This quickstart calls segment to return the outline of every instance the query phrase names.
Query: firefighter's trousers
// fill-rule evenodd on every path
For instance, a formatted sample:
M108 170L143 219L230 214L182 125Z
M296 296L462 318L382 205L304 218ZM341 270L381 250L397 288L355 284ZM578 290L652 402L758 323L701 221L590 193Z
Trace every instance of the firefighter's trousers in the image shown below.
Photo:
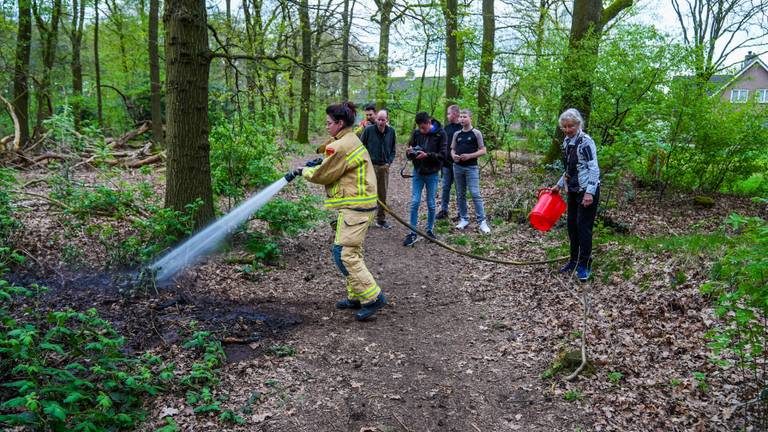
M341 209L338 216L333 251L334 260L339 270L346 278L348 299L360 301L364 305L376 300L381 290L366 266L364 260L362 247L366 234L375 214L375 210L371 211L360 211L348 209Z

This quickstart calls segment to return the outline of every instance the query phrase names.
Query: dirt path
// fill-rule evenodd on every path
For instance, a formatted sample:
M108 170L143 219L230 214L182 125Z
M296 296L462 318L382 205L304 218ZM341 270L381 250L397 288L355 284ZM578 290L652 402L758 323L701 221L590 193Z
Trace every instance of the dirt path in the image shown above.
M330 258L330 229L327 225L300 237L287 257L286 269L272 272L268 280L274 297L267 300L302 316L303 324L292 330L285 343L297 349L296 356L278 360L259 358L228 366L228 380L221 385L233 398L245 400L255 391L276 396L280 403L270 399L255 418L272 415L257 427L266 431L360 431L368 427L383 431L426 431L573 430L589 421L575 406L563 400L544 397L546 383L538 377L553 355L547 354L548 322L536 322L535 305L550 300L554 290L547 268L507 268L468 260L421 240L412 249L401 246L407 230L390 219L396 226L392 231L371 227L365 246L367 264L391 302L372 322L357 323L351 312L334 310L334 302L344 296L343 282ZM410 180L393 173L389 184L392 208L405 216L410 198ZM524 237L519 246L527 249ZM534 256L541 251L527 251Z
M750 397L751 377L712 365L705 334L715 321L710 301L700 295L699 286L708 277L712 259L702 251L679 254L663 246L664 238L717 231L731 211L765 216L765 210L746 199L723 197L712 210L693 207L689 196L672 196L661 206L652 199L653 193L640 191L631 201L617 199L611 211L631 225L631 239L661 239L645 249L609 241L597 255L594 280L584 286L590 297L589 353L596 368L572 382L542 377L560 352L578 347L581 307L556 274L556 266L509 267L467 259L420 240L413 249L401 246L407 231L393 220L394 230L371 228L365 244L367 264L391 302L370 322L355 322L352 312L335 310L334 303L344 295L344 284L330 256L332 232L327 223L284 242L282 264L250 273L219 255L188 271L173 288L160 290L159 296L125 297L111 284L112 273L73 279L62 273L62 256L73 245L57 244L59 225L47 212L25 212L25 250L47 271L22 277L55 286L46 297L45 307L95 308L130 339L129 350L154 350L184 366L185 351L179 347L193 320L221 335L247 342L224 344L228 357L216 395L247 421L246 425L234 425L194 413L182 394L168 393L151 401L145 430L155 430L170 411L182 431L345 431L358 432L423 431L730 430L741 426L732 408ZM542 259L545 250L562 246L566 235L561 227L542 235L524 224L510 222L493 226L494 233L483 241L474 224L461 240L501 258ZM494 178L484 170L483 187L489 215L517 190L536 190L527 168ZM390 205L405 218L410 199L410 180L399 177L397 164L390 177ZM84 236L71 240L83 250L83 262L98 262L99 251ZM301 185L302 179L284 190L286 197L307 193L322 194L321 187ZM444 225L437 234L456 243L459 233Z

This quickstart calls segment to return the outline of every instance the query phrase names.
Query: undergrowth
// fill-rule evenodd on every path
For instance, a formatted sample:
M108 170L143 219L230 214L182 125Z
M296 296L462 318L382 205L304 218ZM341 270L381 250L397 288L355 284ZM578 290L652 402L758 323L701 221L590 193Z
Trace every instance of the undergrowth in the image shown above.
M197 357L186 374L177 374L174 363L150 353L134 356L124 353L125 338L118 334L107 321L101 319L95 309L79 312L67 309L58 311L43 312L36 306L36 299L45 289L37 286L21 287L0 279L0 383L0 426L22 426L40 430L65 431L95 431L132 429L146 419L145 407L147 399L169 391L186 392L186 399L197 414L215 413L221 421L242 424L246 421L230 410L222 409L223 396L214 396L214 389L219 383L220 370L225 358L221 345L209 332L196 331L183 346ZM161 430L172 431L173 420L166 419L166 425Z

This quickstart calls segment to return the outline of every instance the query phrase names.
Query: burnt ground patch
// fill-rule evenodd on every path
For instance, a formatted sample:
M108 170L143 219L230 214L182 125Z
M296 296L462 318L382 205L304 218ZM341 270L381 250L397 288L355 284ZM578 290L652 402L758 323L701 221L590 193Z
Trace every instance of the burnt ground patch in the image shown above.
M32 307L45 312L64 309L83 311L93 308L121 334L126 337L126 350L130 352L141 352L164 346L179 344L193 331L211 331L222 343L229 362L243 361L264 353L269 341L278 342L304 321L300 315L273 305L256 303L252 301L214 297L202 286L191 283L183 276L175 283L160 287L147 286L139 281L135 272L102 272L93 274L81 273L58 274L35 278L35 269L30 268L25 271L18 271L8 276L9 282L24 286L37 285L45 289L39 297L23 301L19 307Z

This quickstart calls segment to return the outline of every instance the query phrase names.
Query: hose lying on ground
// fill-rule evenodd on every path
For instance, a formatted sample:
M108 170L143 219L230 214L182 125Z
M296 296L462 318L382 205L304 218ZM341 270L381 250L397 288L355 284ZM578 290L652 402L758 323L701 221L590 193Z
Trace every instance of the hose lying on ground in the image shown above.
M430 237L426 233L411 225L394 212L385 204L378 199L378 205L382 207L383 209L400 223L414 232L433 243L455 253L475 259L490 262L501 264L518 266L547 264L565 260L569 258L568 256L564 256L546 260L528 261L518 261L506 260L476 255L463 251L457 249L436 239Z

